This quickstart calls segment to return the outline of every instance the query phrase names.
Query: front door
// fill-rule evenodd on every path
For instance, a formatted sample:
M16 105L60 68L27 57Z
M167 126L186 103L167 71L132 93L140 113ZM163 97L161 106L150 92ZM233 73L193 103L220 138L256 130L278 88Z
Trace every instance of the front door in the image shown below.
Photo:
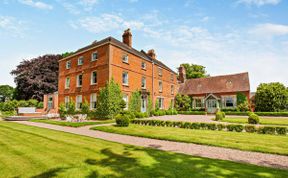
M208 99L207 102L207 112L210 113L215 113L217 109L217 100L215 99Z
M143 113L147 111L147 100L145 96L141 96L141 112Z

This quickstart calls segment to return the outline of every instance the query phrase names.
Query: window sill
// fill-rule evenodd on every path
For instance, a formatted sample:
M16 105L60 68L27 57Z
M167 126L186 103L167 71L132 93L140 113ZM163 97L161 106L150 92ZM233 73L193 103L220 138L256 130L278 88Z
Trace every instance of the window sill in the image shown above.
M99 83L92 83L89 85L94 86L98 84Z
M130 65L129 64L129 62L122 61L122 63Z
M99 59L91 59L91 62L94 62L98 60Z
M146 71L146 68L140 68L145 71Z
M129 87L129 84L122 84L123 86L128 87Z
M159 93L162 93L164 91L159 91Z

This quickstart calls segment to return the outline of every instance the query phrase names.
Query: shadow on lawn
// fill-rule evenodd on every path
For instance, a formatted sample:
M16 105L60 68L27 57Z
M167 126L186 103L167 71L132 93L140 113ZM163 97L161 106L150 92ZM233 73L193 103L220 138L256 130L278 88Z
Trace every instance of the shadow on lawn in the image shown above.
M243 164L239 164L220 160L215 160L205 159L198 157L192 157L188 160L186 155L180 155L176 156L175 153L170 153L149 149L143 149L127 146L123 154L118 154L114 152L110 149L102 149L101 153L107 157L101 160L90 159L86 159L84 162L89 165L94 166L98 166L107 167L117 174L107 175L104 176L113 177L254 177L277 177L277 171L268 170L260 167ZM135 158L135 155L130 152L132 151L141 152L149 157L152 164L142 163L146 161ZM97 177L101 174L94 170L88 177Z

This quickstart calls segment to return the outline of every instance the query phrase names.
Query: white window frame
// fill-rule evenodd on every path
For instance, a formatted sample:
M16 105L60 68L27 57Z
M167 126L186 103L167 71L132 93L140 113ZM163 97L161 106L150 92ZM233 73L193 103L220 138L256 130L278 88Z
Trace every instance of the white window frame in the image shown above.
M98 78L97 71L92 71L91 74L90 84L93 85L97 84L98 83L98 79L97 78ZM95 83L93 79L93 76L94 78L93 73L96 73L96 81Z
M156 98L158 99L158 104L160 105L158 105L160 109L164 109L164 99L165 98L161 97Z
M163 69L160 67L158 67L158 75L161 76L163 75Z
M92 93L90 96L90 109L92 110L97 108L97 104L96 106L97 100L97 94L96 93Z
M174 74L172 73L171 72L170 77L171 81L174 81Z
M160 80L158 81L159 92L162 92L163 91L163 82ZM160 85L160 83L162 84ZM161 87L160 86L161 86Z
M232 96L224 96L224 107L227 108L235 108L236 106L236 97L231 95ZM233 106L229 106L225 105L227 104L227 99L231 99L230 98L232 99Z
M127 94L123 94L122 100L123 98L124 102L125 100L126 106L124 109L124 110L128 110L128 108L129 98Z
M174 95L174 89L175 91L174 86L174 85L171 85L171 95Z
M142 89L146 89L146 77L143 76L141 79L141 87ZM142 85L144 84L144 86ZM144 80L144 83L143 82Z
M81 55L78 59L78 63L77 61L78 66L80 66L84 64L84 57L82 56ZM80 61L81 61L81 62L80 63Z
M129 76L128 72L123 72L122 75L122 85L128 86L129 84ZM124 74L128 75L127 76L127 81L125 84L124 79Z
M204 98L202 97L196 97L198 98L194 98L193 101L193 107L196 108L204 108L205 106L204 102ZM199 106L201 107L197 106L197 101L195 100L200 100L201 102L201 106Z
M141 69L146 70L146 62L143 62L142 60L141 65Z
M65 80L65 89L69 89L70 87L71 81L70 77L66 77ZM68 83L68 81L69 81L69 82Z
M83 103L82 99L82 95L77 95L76 98L76 110L80 110L82 107L82 101Z
M91 61L95 61L98 60L98 52L96 51L92 53L91 56ZM94 54L96 54L96 58L94 58Z
M71 60L67 61L66 62L66 69L70 69L71 67Z
M129 61L129 56L126 54L125 53L122 57L122 61L123 63L127 63L128 65Z
M65 104L65 107L68 108L68 105L70 101L70 97L69 96L65 96L64 100Z
M77 74L77 81L76 79L77 83L76 86L78 87L82 87L83 83L83 74L79 74L78 76ZM82 80L81 78L82 82L81 80L81 85L79 84L80 80L80 76L82 76Z

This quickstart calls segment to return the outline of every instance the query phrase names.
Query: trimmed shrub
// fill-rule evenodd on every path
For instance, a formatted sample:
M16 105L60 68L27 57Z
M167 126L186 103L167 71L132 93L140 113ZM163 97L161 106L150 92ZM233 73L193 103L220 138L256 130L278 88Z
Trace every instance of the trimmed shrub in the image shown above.
M284 116L288 116L288 112L256 112L254 113L260 116L281 116L279 117Z
M208 127L207 123L200 123L200 128L204 130L208 129Z
M117 114L115 118L116 122L116 125L120 127L128 127L129 125L130 120L128 115L124 115L118 114L118 116Z
M223 118L223 113L219 111L216 113L216 115L215 120L218 121L219 121L223 120L224 116Z
M280 135L286 135L288 131L288 128L286 127L276 127L276 133Z
M275 134L276 128L274 127L267 126L263 127L259 127L258 132L258 133L265 134Z
M191 124L190 122L186 122L183 124L183 128L190 128Z
M248 118L248 123L251 124L259 124L259 116L256 114L250 114L250 116Z
M224 119L226 115L225 112L222 111L221 114L222 112L222 116Z
M192 123L190 126L191 129L200 129L200 123Z
M226 125L222 124L217 124L217 130L221 131L222 130L226 128Z
M232 124L228 125L227 126L227 130L229 131L233 131L231 132L235 131L238 132L242 132L244 128L243 125L239 125Z
M246 132L251 133L257 132L256 131L256 127L253 125L245 125L245 127L244 127Z
M173 125L174 124L170 121L166 121L165 123L166 127L172 127Z
M128 116L130 120L134 120L135 118L135 117L134 113L126 110L122 111L119 113L122 115L127 115Z
M224 112L234 112L235 111L236 113L237 109L238 108L222 108L221 110Z
M216 124L212 123L208 123L207 126L208 130L216 130L217 128Z

